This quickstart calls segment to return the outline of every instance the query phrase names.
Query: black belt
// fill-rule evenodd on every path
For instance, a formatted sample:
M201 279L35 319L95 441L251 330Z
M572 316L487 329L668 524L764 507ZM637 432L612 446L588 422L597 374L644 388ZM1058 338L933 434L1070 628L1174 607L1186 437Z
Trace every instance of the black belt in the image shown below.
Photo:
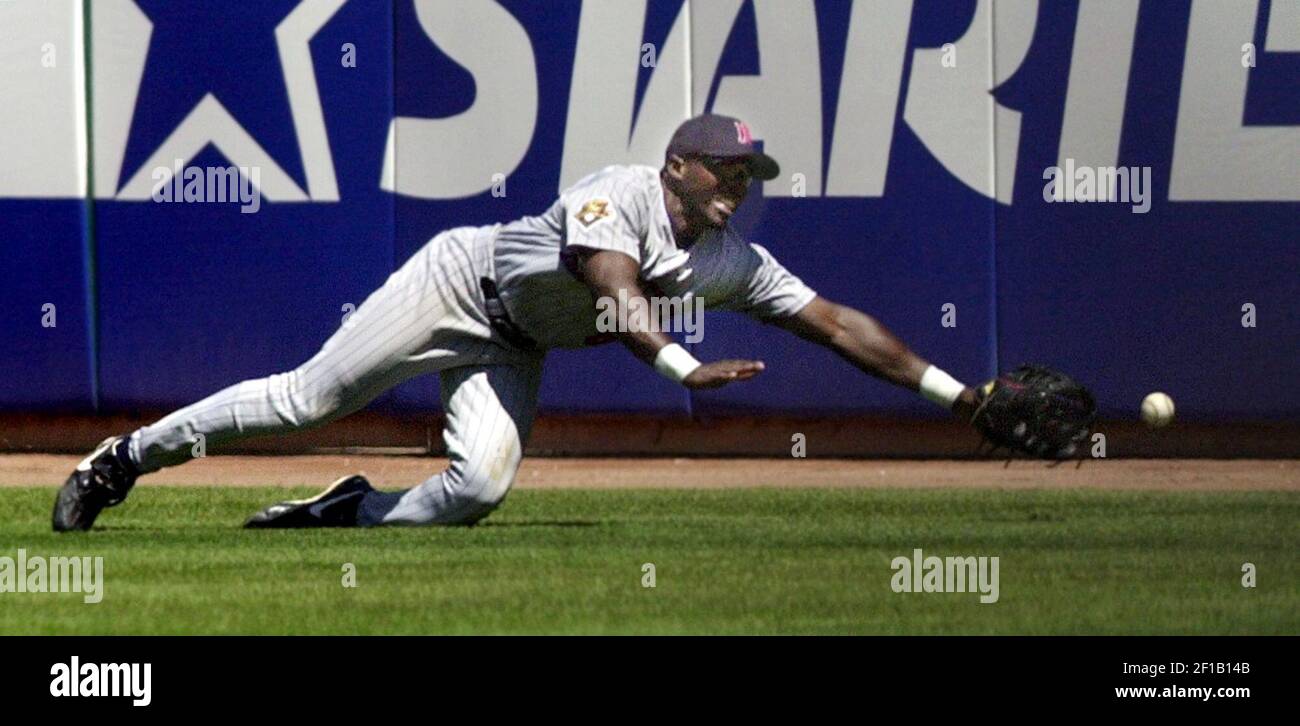
M485 300L485 308L491 327L499 333L506 341L519 348L526 350L535 350L539 348L538 343L512 321L501 299L494 281L487 277L481 277L480 284Z

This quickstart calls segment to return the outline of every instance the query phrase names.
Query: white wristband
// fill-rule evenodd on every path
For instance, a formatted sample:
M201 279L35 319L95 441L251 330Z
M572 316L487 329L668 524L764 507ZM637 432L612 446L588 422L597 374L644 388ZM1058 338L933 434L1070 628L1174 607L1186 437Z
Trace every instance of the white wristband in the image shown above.
M654 362L654 368L662 375L675 382L680 383L702 364L680 345L676 343L672 343L660 349Z
M931 364L924 373L920 382L919 392L926 399L950 409L967 387L942 370Z

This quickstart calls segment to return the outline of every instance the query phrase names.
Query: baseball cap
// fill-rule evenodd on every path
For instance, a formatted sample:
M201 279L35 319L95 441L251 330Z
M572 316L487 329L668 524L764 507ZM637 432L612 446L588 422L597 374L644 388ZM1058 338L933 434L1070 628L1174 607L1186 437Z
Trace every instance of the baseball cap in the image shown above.
M676 129L667 149L667 154L685 157L692 154L721 158L746 158L753 177L762 180L772 180L780 174L779 164L771 157L755 149L750 127L741 120L727 116L712 114L704 114L687 120Z

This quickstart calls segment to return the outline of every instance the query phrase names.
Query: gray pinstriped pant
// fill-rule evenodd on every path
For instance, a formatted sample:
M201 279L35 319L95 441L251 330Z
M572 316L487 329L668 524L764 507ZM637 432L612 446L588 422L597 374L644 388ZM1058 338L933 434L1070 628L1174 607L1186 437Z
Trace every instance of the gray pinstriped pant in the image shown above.
M198 434L210 448L254 436L288 432L321 425L356 411L384 391L414 376L439 371L446 419L444 434L450 465L445 471L404 492L377 492L366 497L360 508L360 524L461 524L479 520L499 504L512 485L535 412L543 356L510 347L490 328L478 283L479 276L492 274L492 228L464 228L446 231L431 240L364 301L314 356L295 370L235 384L131 434L131 451L144 472L189 461Z

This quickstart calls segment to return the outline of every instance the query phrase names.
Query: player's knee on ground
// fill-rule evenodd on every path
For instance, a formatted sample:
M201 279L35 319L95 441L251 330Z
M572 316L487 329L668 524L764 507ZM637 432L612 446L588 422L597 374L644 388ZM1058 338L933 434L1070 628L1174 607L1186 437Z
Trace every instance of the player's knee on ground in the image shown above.
M480 462L468 465L462 462L454 462L444 475L449 490L451 505L443 521L450 524L471 524L488 515L502 502L513 484L519 463L518 458L502 456L494 462Z

